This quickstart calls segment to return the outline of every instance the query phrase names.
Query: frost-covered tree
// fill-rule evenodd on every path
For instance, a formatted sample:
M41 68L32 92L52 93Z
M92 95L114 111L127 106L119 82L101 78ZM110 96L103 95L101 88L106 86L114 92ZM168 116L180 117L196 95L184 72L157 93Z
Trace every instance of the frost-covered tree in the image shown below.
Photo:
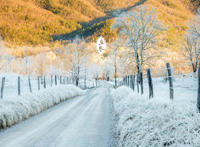
M192 68L194 73L196 72L200 61L199 59L200 55L200 16L198 12L197 15L189 22L189 26L188 26L189 28L185 36L185 41L183 45L184 45L185 53L186 57L190 60Z
M149 49L153 48L156 42L157 37L159 33L162 29L160 21L158 21L156 13L154 9L150 10L149 11L148 7L144 7L138 6L140 7L135 8L135 10L131 12L127 12L122 14L117 18L116 18L114 23L113 24L112 28L118 28L120 32L120 36L124 36L122 37L126 39L126 44L129 48L129 53L133 59L133 57L134 57L136 64L137 73L139 78L138 77L138 82L142 83L141 84L141 93L143 93L143 81L142 74L143 66L145 59L148 55L144 53Z
M46 57L44 53L40 53L40 54L36 56L36 58L37 62L36 60L37 68L37 72L42 78L45 74L46 70L45 71L46 67Z
M0 62L1 60L0 65L0 70L5 66L6 66L4 59L6 54L5 55L6 51L4 50L6 50L4 41L3 41L1 37L0 38Z
M112 61L108 60L104 63L104 65L102 73L103 78L107 81L110 81L110 79L112 75L113 71L113 67L111 62Z
M110 56L112 60L113 64L112 62L114 73L113 71L114 75L115 83L115 87L117 87L117 77L119 66L118 68L119 64L119 61L122 56L122 41L120 38L115 41L111 43L110 48L111 46L111 51Z
M184 54L185 56L190 62L194 73L196 73L198 67L199 61L200 51L199 53L200 47L200 39L196 38L193 34L189 33L188 32L185 36L185 42L183 44L185 50Z
M101 72L101 67L99 65L95 64L91 64L90 69L90 71L92 75L95 80L96 86L96 88L98 84L98 80L100 76Z
M70 68L71 74L73 81L75 81L76 86L80 85L79 84L80 76L81 66L83 63L85 59L86 54L85 49L85 43L84 39L79 37L80 36L76 36L74 40L72 41L72 45L71 43L66 49L66 53L69 55L70 61Z
M189 31L192 35L193 33L193 36L197 37L195 38L200 38L200 9L199 11L195 17L191 20L189 27Z

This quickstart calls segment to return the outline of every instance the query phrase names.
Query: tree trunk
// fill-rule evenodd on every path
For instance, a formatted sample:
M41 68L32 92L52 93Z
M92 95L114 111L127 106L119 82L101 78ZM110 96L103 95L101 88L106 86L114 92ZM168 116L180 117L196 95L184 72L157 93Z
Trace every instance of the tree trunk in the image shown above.
M78 65L78 72L76 80L76 85L78 88L79 83L79 79L80 67Z
M193 72L194 73L196 73L198 68L198 62L193 63L191 60L192 63L191 64Z
M193 73L195 73L196 72L195 65L193 62L192 65Z

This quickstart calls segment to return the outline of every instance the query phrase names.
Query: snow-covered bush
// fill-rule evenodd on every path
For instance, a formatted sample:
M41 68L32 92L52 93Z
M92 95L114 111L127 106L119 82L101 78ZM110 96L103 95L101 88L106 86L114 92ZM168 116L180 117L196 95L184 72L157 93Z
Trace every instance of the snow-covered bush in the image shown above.
M200 146L200 115L196 109L196 104L195 97L185 96L185 98L183 94L179 94L180 98L176 97L176 98L173 102L169 100L168 96L162 97L156 97L153 99L149 100L147 96L142 96L138 94L133 92L130 88L126 87L121 87L112 91L112 95L114 107L115 114L117 118L117 133L119 138L118 145L120 147L133 147L137 146L144 147L154 146L152 147L163 146L180 146L178 147L188 146L195 147Z
M0 129L1 129L12 126L13 125L32 116L41 112L45 110L70 98L81 95L84 93L82 90L72 85L62 85L55 87L44 90L41 90L40 92L33 94L27 94L23 96L18 97L11 97L4 100L0 100Z

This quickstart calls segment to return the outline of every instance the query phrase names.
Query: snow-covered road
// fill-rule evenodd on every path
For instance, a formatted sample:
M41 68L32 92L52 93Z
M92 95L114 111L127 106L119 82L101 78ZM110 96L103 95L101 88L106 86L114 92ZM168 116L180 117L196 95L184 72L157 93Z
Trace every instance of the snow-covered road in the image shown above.
M111 146L112 140L112 126L111 103L111 99L109 95L109 90L106 88L99 88L95 90L90 90L83 96L78 97L67 101L48 110L27 120L7 129L0 132L0 147L107 147Z

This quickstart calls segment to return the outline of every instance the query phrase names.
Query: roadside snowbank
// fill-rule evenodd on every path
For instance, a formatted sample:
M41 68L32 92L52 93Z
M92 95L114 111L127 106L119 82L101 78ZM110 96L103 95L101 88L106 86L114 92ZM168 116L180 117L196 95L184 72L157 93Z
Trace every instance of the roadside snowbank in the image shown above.
M180 146L178 147L186 146L190 146L195 147L200 146L200 115L198 112L197 114L195 97L187 95L185 90L185 95L183 95L184 91L178 93L183 97L176 98L173 102L169 100L168 95L161 97L157 96L153 99L149 100L147 96L142 96L136 93L133 93L132 89L124 86L112 91L112 95L114 107L115 114L117 119L117 134L119 135L118 146L121 147L129 147L138 146L142 147L153 146Z
M34 94L27 94L23 96L17 97L11 97L4 100L0 100L0 129L1 129L12 126L13 125L32 116L41 112L45 110L70 98L81 95L84 93L82 90L72 85L61 85L56 87L55 87L44 90L42 90Z

